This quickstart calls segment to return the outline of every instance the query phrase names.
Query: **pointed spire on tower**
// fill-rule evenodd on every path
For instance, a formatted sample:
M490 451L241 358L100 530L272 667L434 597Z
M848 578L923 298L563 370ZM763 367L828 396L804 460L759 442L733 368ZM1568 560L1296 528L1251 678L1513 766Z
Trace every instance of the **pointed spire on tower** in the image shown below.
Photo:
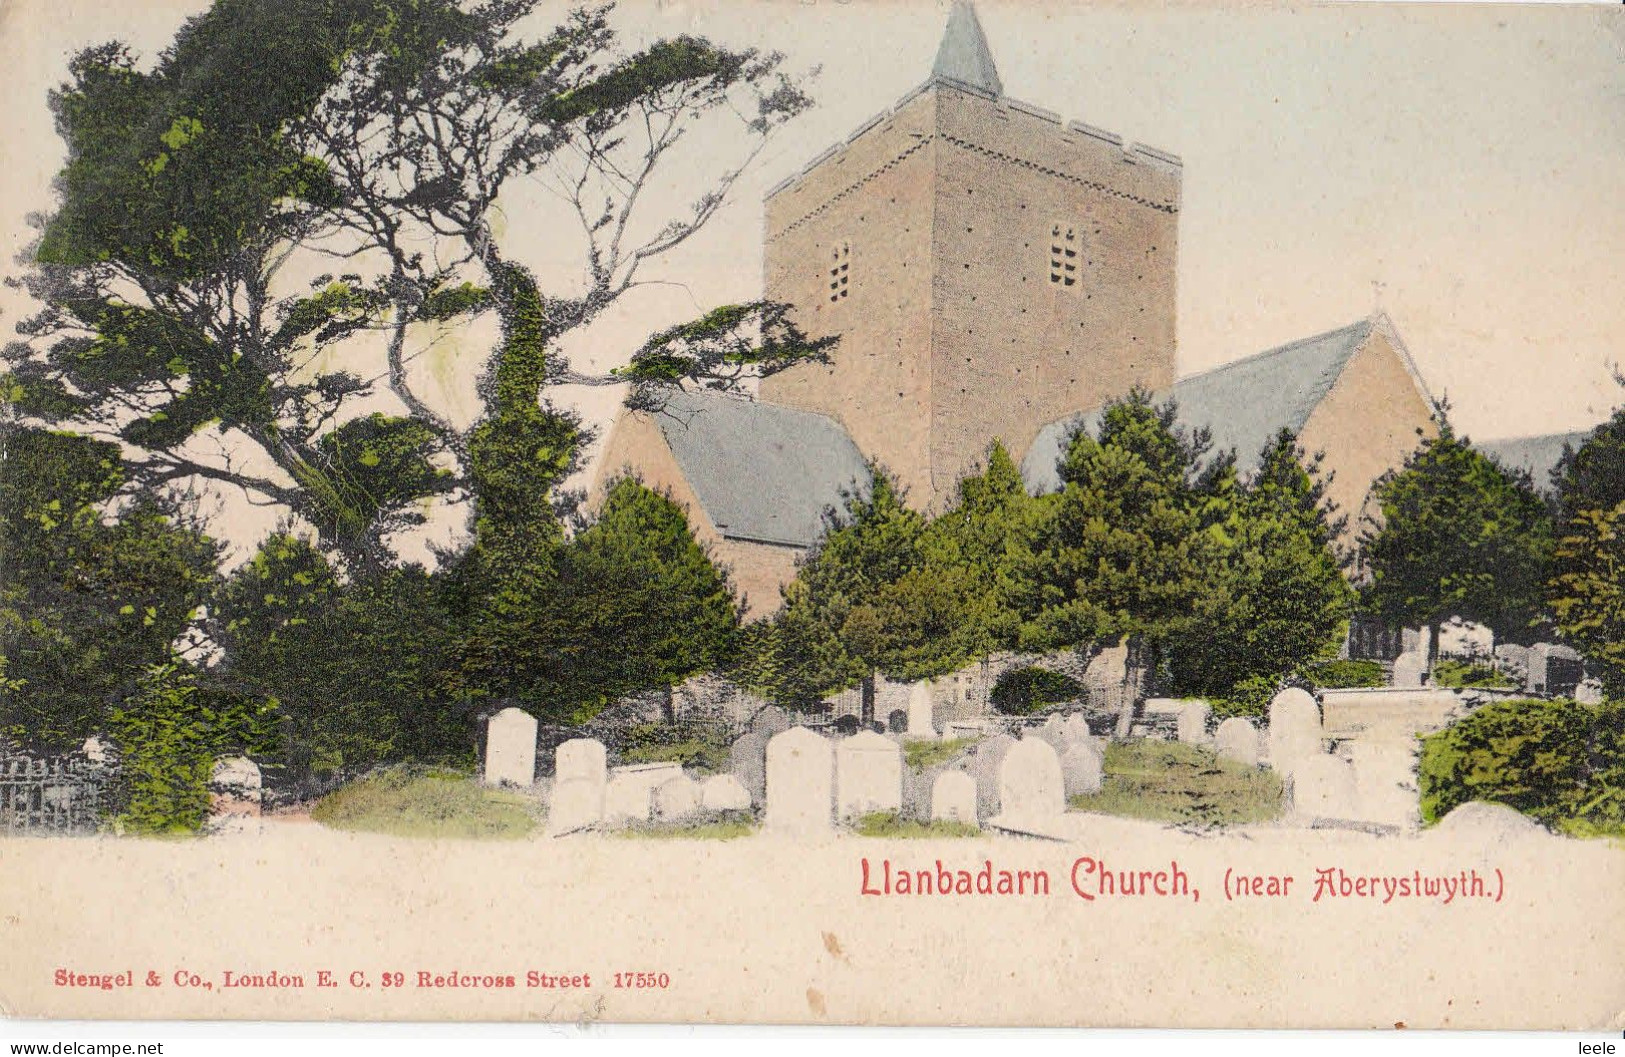
M932 69L932 79L945 78L967 83L997 95L1003 95L1003 88L991 53L973 6L968 0L954 0L953 8Z

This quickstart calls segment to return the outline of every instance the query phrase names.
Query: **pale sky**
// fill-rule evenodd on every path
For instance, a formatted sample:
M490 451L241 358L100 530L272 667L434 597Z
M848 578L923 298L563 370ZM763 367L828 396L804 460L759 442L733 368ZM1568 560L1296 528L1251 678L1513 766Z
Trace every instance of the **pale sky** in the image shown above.
M1458 425L1477 439L1590 427L1622 397L1609 372L1625 351L1625 9L1608 7L1098 5L981 0L977 8L1008 95L1182 156L1178 312L1179 372L1182 376L1361 318L1380 305L1395 321L1428 385L1451 400ZM676 282L630 299L573 347L583 362L618 363L649 332L715 304L760 296L763 192L925 79L949 10L944 2L623 2L617 17L629 37L686 32L785 52L792 69L820 69L810 89L818 105L773 141L710 227L660 267L659 277ZM121 9L91 0L0 0L0 79L5 91L1 272L27 238L23 214L50 206L49 181L63 159L43 98L75 48L116 36L151 56L199 4L154 0ZM555 283L567 283L579 261L558 254L556 215L543 191L531 188L506 200L505 249ZM423 365L466 413L474 363L470 339ZM591 420L606 425L615 405L612 392L567 393ZM675 172L655 206L686 204L700 187L691 172ZM0 328L9 333L21 305L6 291ZM724 137L703 147L721 157L733 143Z

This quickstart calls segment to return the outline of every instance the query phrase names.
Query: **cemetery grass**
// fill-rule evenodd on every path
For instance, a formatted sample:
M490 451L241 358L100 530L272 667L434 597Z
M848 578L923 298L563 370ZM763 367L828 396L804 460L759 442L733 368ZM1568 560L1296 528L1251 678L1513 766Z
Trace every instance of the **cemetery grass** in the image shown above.
M853 830L857 835L867 837L913 839L931 839L981 836L981 831L976 827L955 821L937 820L926 822L902 818L895 812L874 812L859 817L853 825Z
M641 764L675 762L693 773L708 775L722 773L727 769L728 745L690 739L666 744L653 744L633 745L622 752L622 762L629 764Z
M979 741L979 738L962 738L943 741L936 741L923 739L905 740L903 744L906 764L913 770L922 771L952 759Z
M1102 789L1097 793L1071 797L1068 805L1074 810L1169 823L1220 826L1267 822L1283 813L1281 782L1267 770L1219 759L1211 750L1175 742L1141 740L1110 743L1105 754Z
M751 836L760 827L753 814L747 811L723 811L708 817L682 823L670 824L635 822L614 831L616 836L626 839L657 840L710 840L725 841Z
M344 786L322 798L311 810L312 820L330 828L416 838L449 839L521 839L531 834L538 822L537 802L522 793L482 787L471 774L446 768L403 765L376 771Z
M1456 660L1441 660L1434 666L1433 674L1436 685L1446 688L1516 689L1517 683L1488 665Z

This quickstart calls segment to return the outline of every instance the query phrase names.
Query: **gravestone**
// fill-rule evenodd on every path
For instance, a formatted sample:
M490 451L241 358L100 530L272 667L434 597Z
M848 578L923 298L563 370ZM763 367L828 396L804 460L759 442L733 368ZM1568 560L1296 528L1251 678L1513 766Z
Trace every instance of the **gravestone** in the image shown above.
M508 707L490 717L487 724L485 762L482 775L485 783L492 785L510 784L527 788L535 783L537 720L518 708Z
M902 709L895 709L889 713L887 721L887 730L892 733L905 733L908 726L908 716L906 711Z
M584 778L560 780L555 778L548 807L547 832L552 835L562 835L598 825L604 820L607 782L597 782Z
M1059 753L1064 752L1068 744L1066 722L1066 718L1058 713L1048 717L1042 725L1036 729L1030 730L1030 734L1039 738L1047 743Z
M921 771L905 766L902 770L902 805L900 813L902 817L919 821L928 821L931 816L931 798L935 780L947 768L943 766Z
M1425 653L1407 652L1400 655L1394 660L1391 685L1400 688L1415 688L1424 685L1424 677L1427 670L1427 659Z
M948 770L937 775L930 790L930 818L934 821L952 821L974 826L978 825L977 806L977 785L975 779L965 772L956 770Z
M901 784L901 752L898 745L885 737L871 732L865 732L839 742L835 748L837 816L842 819L854 818L868 813L884 811L897 812L902 807Z
M630 820L648 821L652 816L652 799L654 790L666 782L684 775L681 766L675 762L622 765L610 769L605 792L605 818L611 822Z
M796 727L773 737L767 745L765 770L766 788L765 827L770 830L793 835L816 836L828 832L831 826L833 799L833 750L828 740L806 728Z
M648 822L652 816L652 801L653 787L639 776L622 773L617 768L617 773L612 774L606 786L604 800L604 818L611 824L622 824L628 822Z
M1323 753L1300 758L1292 773L1292 801L1294 814L1304 819L1351 819L1357 815L1355 776L1349 762L1338 756Z
M1065 782L1059 758L1051 746L1039 738L1022 738L1008 749L999 768L1000 814L1012 819L1031 820L1057 817L1065 812Z
M977 784L977 816L982 819L990 818L1000 813L1000 798L999 775L1001 765L1010 748L1016 744L1016 740L1006 734L999 734L985 739L976 745L968 770Z
M1070 745L1085 741L1094 743L1093 735L1087 720L1082 713L1075 713L1065 718L1062 725L1063 738L1066 744Z
M1215 736L1215 746L1218 757L1250 766L1257 766L1260 753L1258 731L1251 720L1243 717L1231 717L1220 723Z
M1196 745L1208 743L1207 725L1211 714L1211 708L1205 700L1187 700L1182 703L1177 722L1178 740L1183 743Z
M697 814L700 808L700 785L684 774L666 781L654 789L651 802L653 818L657 821L668 822L685 820Z
M213 765L209 785L211 793L211 810L217 814L256 816L262 812L262 776L260 767L246 756L219 758Z
M931 692L927 682L918 682L910 688L907 712L907 733L911 738L926 739L935 737L934 710Z
M595 782L601 785L607 783L607 751L602 742L588 738L566 740L555 749L555 781L583 780Z
M782 707L775 705L768 705L757 712L751 723L751 731L769 738L790 728L792 724L789 713Z
M738 779L731 775L724 774L710 777L699 783L700 804L703 809L709 811L742 811L750 809L752 803L750 793Z
M1322 754L1322 726L1319 708L1313 696L1300 688L1289 688L1278 693L1271 701L1268 712L1269 725L1268 746L1270 765L1283 779L1292 774L1297 761Z
M1100 791L1103 781L1103 753L1091 740L1070 745L1062 755L1060 760L1063 778L1064 793L1066 797L1096 793Z
M730 748L728 767L728 772L738 779L748 792L754 804L765 803L766 775L766 753L770 736L759 732L754 732L745 735L735 741Z
M100 764L107 763L112 755L113 745L98 735L92 735L83 742L80 752L89 763Z

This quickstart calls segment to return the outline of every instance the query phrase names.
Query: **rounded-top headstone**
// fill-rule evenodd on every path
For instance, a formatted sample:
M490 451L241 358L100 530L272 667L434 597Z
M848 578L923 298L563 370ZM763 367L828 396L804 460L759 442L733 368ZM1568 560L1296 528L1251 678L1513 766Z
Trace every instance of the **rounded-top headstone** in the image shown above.
M595 739L579 738L565 741L558 746L555 753L555 780L564 781L578 779L601 782L607 781L607 752L604 744Z
M900 811L902 803L902 758L899 744L880 734L866 731L842 741L835 747L837 814L843 818L850 818L873 812Z
M792 724L789 714L784 708L776 705L767 705L758 711L751 722L751 730L764 735L769 738L790 728Z
M1215 749L1220 758L1255 767L1259 760L1259 738L1257 730L1252 721L1244 717L1229 717L1221 722L1215 734Z
M975 745L968 768L977 785L978 795L977 811L980 818L986 819L998 814L1000 809L999 770L1005 756L1017 740L1003 733L985 738Z
M1270 703L1268 714L1269 728L1268 741L1270 764L1283 778L1291 774L1298 761L1321 754L1322 727L1319 708L1313 696L1301 688L1288 688L1277 694Z
M1178 738L1180 742L1188 744L1201 744L1207 742L1207 726L1211 713L1211 706L1204 700L1187 700L1182 703L1177 722Z
M535 783L537 722L534 717L516 707L508 707L494 714L487 722L485 763L483 773L484 780L490 784L508 783L521 786L531 786Z
M699 784L701 806L707 811L729 811L748 810L751 806L751 796L743 784L731 774L710 776Z
M953 821L973 826L978 824L977 811L977 786L974 778L962 771L948 770L938 775L932 785L930 796L931 803L930 816L933 821Z
M652 797L653 818L662 821L677 821L691 817L698 812L701 802L700 785L685 775L669 779L654 789Z
M761 732L750 732L736 739L730 748L728 766L729 773L736 777L746 789L755 803L764 802L766 784L766 755L770 736Z
M829 741L805 727L795 727L776 736L769 741L766 754L766 802L765 825L770 830L814 836L828 831L832 821L833 797L833 751Z
M1065 783L1059 758L1051 745L1036 736L1019 740L1007 750L999 769L1000 813L1015 818L1034 819L1060 816L1065 810Z
M908 713L902 709L895 709L888 714L887 723L888 730L893 733L901 733L906 732L908 725Z
M1060 760L1063 775L1064 793L1068 797L1098 793L1103 785L1103 759L1100 750L1092 742L1086 741L1069 745Z

